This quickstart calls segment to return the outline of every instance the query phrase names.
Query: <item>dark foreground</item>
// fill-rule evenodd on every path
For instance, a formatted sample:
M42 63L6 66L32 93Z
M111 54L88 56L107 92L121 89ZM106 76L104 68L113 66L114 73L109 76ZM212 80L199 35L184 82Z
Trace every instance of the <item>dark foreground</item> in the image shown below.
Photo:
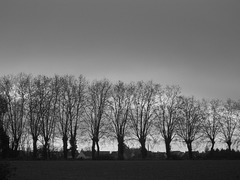
M226 179L232 180L236 179L240 179L240 161L227 161L223 160L215 161L209 161L204 161L12 161L10 166L16 167L15 177L10 178L16 180L62 180L95 179L97 180L102 179L148 179L159 179L188 180L202 179L204 180L209 179L213 180Z

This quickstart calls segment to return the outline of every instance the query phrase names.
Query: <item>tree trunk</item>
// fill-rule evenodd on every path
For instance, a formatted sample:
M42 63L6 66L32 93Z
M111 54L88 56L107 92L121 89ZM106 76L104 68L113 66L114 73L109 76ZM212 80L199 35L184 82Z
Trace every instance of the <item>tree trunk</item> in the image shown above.
M13 142L12 143L12 157L16 158L18 155L18 150L20 138L14 138Z
M96 140L92 139L92 159L95 160L96 159L95 154L95 141Z
M124 160L124 138L121 136L119 136L118 139L118 160Z
M100 154L99 141L96 141L97 149L97 157L99 160Z
M171 157L171 144L170 146L171 140L167 139L165 139L165 143L166 151L167 159L169 160Z
M9 138L2 126L0 123L0 143L1 141L0 151L2 151L1 156L2 154L2 158L7 158L9 154ZM0 122L1 124L1 119Z
M37 157L37 144L38 138L37 137L33 137L33 158L36 159Z
M211 148L211 152L215 151L214 150L215 141L212 139L211 142L212 143Z
M192 146L192 141L186 141L187 146L188 150L188 153L189 159L193 159Z
M43 146L43 158L46 159L47 159L47 146L46 141Z
M68 142L67 144L68 140L68 139L67 135L64 135L62 139L63 143L63 149L64 159L67 159L68 149L67 150Z
M43 157L44 159L48 159L49 157L49 138L44 138L45 144L44 142L43 149Z
M231 140L229 140L226 142L228 146L228 150L231 151L231 144L232 144Z
M19 140L21 139L16 139L14 142L14 149L12 149L16 152L17 152L19 145Z
M142 159L146 159L147 155L147 150L145 146L146 141L145 138L142 138L138 141L140 141L141 147L141 151Z
M70 140L71 148L71 154L73 159L75 159L77 147L76 142L76 137L74 136L72 136Z

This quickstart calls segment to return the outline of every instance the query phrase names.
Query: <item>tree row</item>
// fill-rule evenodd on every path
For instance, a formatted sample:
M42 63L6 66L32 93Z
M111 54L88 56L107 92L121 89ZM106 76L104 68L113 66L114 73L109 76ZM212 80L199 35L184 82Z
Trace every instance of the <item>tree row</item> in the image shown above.
M142 81L129 83L119 82L113 83L106 79L100 80L88 81L81 75L77 78L71 75L47 77L43 75L34 76L27 74L21 73L17 75L8 75L0 77L0 146L2 154L7 153L8 148L16 152L20 149L20 144L26 144L26 139L31 137L33 156L36 159L38 152L38 142L42 144L44 158L49 158L50 146L56 137L60 137L62 141L62 146L64 157L67 158L69 149L73 158L76 157L77 148L77 143L81 138L91 142L92 146L92 159L98 159L100 151L99 142L103 139L111 140L114 139L118 144L118 159L124 159L124 153L126 141L136 141L140 144L142 158L146 158L148 152L146 146L146 142L152 138L163 139L165 144L167 158L171 159L171 145L174 140L183 141L187 146L189 158L192 158L192 143L198 140L207 140L211 145L211 152L217 140L225 143L230 151L233 144L238 142L239 138L240 122L240 103L230 99L224 102L217 99L209 100L198 100L194 97L187 97L182 95L180 87L175 85L169 86L165 86L151 81L145 82Z

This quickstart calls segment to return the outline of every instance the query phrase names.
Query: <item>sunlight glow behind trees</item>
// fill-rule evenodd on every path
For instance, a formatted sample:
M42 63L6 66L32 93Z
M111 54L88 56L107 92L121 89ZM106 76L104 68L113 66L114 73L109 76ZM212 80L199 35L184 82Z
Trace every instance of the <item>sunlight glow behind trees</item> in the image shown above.
M35 159L40 148L42 148L44 157L48 158L50 153L55 147L56 142L63 141L60 143L65 159L70 150L73 158L75 158L76 151L82 149L84 142L92 142L92 155L93 159L99 157L100 147L100 142L118 142L118 159L124 159L123 155L125 146L131 144L140 145L141 149L142 158L146 158L149 147L160 143L166 147L167 157L170 158L172 148L172 141L183 142L187 145L189 156L191 159L193 150L192 143L196 141L200 144L207 145L211 142L211 150L213 150L216 142L226 144L229 150L233 148L238 149L238 145L240 134L240 106L239 101L229 99L225 102L218 100L198 100L194 97L186 97L182 95L180 87L175 85L162 87L162 85L151 81L145 82L141 81L134 83L127 83L119 82L113 83L106 79L89 82L81 74L78 78L68 75L62 76L56 75L52 77L41 75L34 77L28 74L21 73L17 75L7 75L0 78L0 96L5 99L7 103L8 110L1 119L1 123L3 127L10 139L10 148L16 152L21 149L32 149Z

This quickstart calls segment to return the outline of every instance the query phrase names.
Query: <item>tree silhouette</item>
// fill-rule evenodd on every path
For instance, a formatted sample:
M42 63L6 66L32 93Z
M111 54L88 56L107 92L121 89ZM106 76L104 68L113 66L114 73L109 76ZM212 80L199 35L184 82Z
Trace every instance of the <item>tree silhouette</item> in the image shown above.
M93 83L88 87L87 100L85 110L85 128L87 131L88 136L91 138L92 142L92 159L96 159L95 152L95 146L97 146L97 158L99 158L99 154L100 150L99 145L99 141L106 133L107 122L106 121L106 111L107 107L108 99L110 95L111 83L107 80L105 79L103 80L91 82Z
M213 152L215 143L216 143L216 139L217 137L220 133L221 128L220 123L221 116L220 114L221 102L218 100L214 100L214 99L208 102L205 99L203 102L203 107L205 116L203 126L203 133L206 137L211 143L211 152Z
M229 152L231 149L231 145L233 144L234 138L236 135L237 128L238 122L238 118L237 103L231 99L228 99L224 104L224 106L221 114L222 114L220 122L221 129L221 133L225 143L227 144Z
M4 129L3 125L3 121L4 115L7 111L8 110L7 101L1 94L0 97L0 151L2 151L1 157L4 158L6 158L8 156L9 148L9 138Z
M146 83L145 83L141 81L136 84L133 94L130 111L130 123L133 134L138 140L141 146L141 155L144 160L147 156L146 141L151 132L153 126L154 116L154 106L156 102L155 96L157 92L157 90L159 86L150 81Z
M134 88L130 85L124 84L123 82L119 81L118 83L114 84L114 85L111 92L107 116L110 122L110 126L109 130L111 134L112 132L115 139L116 137L118 144L118 159L123 161L124 157L124 153L125 145L124 143L126 134L129 134L129 113L131 104L131 100L133 89Z
M182 139L183 139L187 146L188 150L189 159L193 159L192 149L192 145L193 141L194 141L202 136L202 132L201 134L203 123L203 118L200 103L193 98L195 97L183 97L181 98L180 111L180 116L182 116L178 119L177 128L177 135Z
M160 133L163 138L165 142L165 144L167 159L170 159L171 155L171 143L174 138L176 134L176 127L179 116L179 105L180 101L179 97L180 93L180 88L177 86L166 86L166 87L158 92L157 98L157 102L158 102L155 108L156 120L155 125L157 129L157 132L161 132Z

